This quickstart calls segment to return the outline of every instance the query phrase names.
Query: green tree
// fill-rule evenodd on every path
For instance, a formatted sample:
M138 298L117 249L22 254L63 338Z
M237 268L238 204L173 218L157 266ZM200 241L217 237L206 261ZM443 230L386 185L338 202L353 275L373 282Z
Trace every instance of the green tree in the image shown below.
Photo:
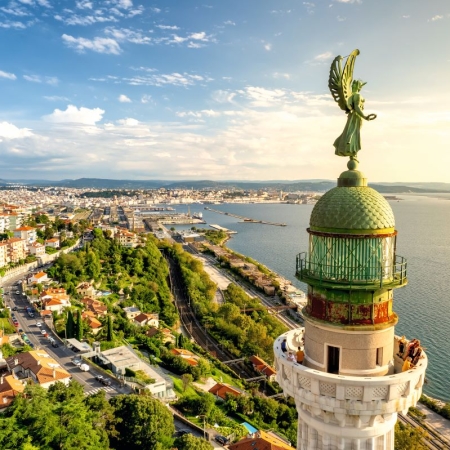
M83 336L83 324L81 314L81 310L78 309L77 312L76 334L76 339L80 341L82 340Z
M112 319L111 315L108 315L107 322L107 336L106 340L112 342L114 339L113 327L112 323Z
M193 380L193 376L191 374L185 373L187 374L183 374L181 378L183 387L183 391L186 391L188 387L192 384Z
M73 338L74 337L75 329L75 325L73 316L72 311L69 310L68 313L66 323L66 338L69 339Z
M177 439L175 443L178 450L211 450L214 448L210 443L205 440L201 438L196 437L190 434L187 434Z
M118 420L116 428L119 434L115 437L111 437L111 446L117 450L144 449L153 450L160 450L170 448L174 431L173 417L169 410L157 400L149 396L125 395L119 395L109 400L115 411L115 415Z
M395 426L395 435L394 446L395 450L425 450L428 448L423 442L424 438L426 438L427 434L422 428L414 428L409 425L406 425L401 422L397 422Z

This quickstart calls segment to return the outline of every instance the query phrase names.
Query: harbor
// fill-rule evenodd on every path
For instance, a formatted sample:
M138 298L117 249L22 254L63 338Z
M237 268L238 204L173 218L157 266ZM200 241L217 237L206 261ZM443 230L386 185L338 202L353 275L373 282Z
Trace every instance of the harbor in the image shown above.
M239 219L243 221L243 223L255 223L268 225L285 227L286 223L271 222L255 219L250 218L227 212L222 211L207 207L203 209L216 213L226 215Z
M228 234L237 234L237 231L230 230L217 224L209 224L210 227L217 230L222 231L223 231Z

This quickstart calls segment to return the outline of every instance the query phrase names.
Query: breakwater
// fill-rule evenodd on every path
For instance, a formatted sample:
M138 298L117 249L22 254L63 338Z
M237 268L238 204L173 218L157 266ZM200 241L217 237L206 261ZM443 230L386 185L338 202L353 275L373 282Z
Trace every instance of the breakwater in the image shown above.
M226 215L242 220L243 220L244 223L255 223L269 225L286 227L286 223L273 222L262 220L254 219L232 213L214 209L207 207L203 209L216 213Z

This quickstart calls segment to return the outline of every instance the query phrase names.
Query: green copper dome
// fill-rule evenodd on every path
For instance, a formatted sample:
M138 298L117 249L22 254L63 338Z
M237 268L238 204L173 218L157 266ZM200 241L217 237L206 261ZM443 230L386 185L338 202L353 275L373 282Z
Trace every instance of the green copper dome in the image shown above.
M310 227L312 231L355 233L361 232L362 233L388 233L394 231L395 221L393 212L389 204L385 198L375 190L366 186L358 186L356 187L336 187L324 194L316 204L312 212L310 219Z

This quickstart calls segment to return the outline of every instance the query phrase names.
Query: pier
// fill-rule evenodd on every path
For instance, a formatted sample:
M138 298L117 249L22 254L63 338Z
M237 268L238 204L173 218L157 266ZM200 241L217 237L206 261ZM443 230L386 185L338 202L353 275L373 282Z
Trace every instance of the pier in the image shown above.
M217 229L215 230L223 231L228 234L237 234L237 232L232 230L230 230L217 224L210 224L209 226L212 228Z
M220 214L227 215L235 218L240 219L245 223L255 223L268 225L279 226L286 226L286 224L284 223L279 223L260 220L249 218L231 213L218 210L207 207L203 209Z

